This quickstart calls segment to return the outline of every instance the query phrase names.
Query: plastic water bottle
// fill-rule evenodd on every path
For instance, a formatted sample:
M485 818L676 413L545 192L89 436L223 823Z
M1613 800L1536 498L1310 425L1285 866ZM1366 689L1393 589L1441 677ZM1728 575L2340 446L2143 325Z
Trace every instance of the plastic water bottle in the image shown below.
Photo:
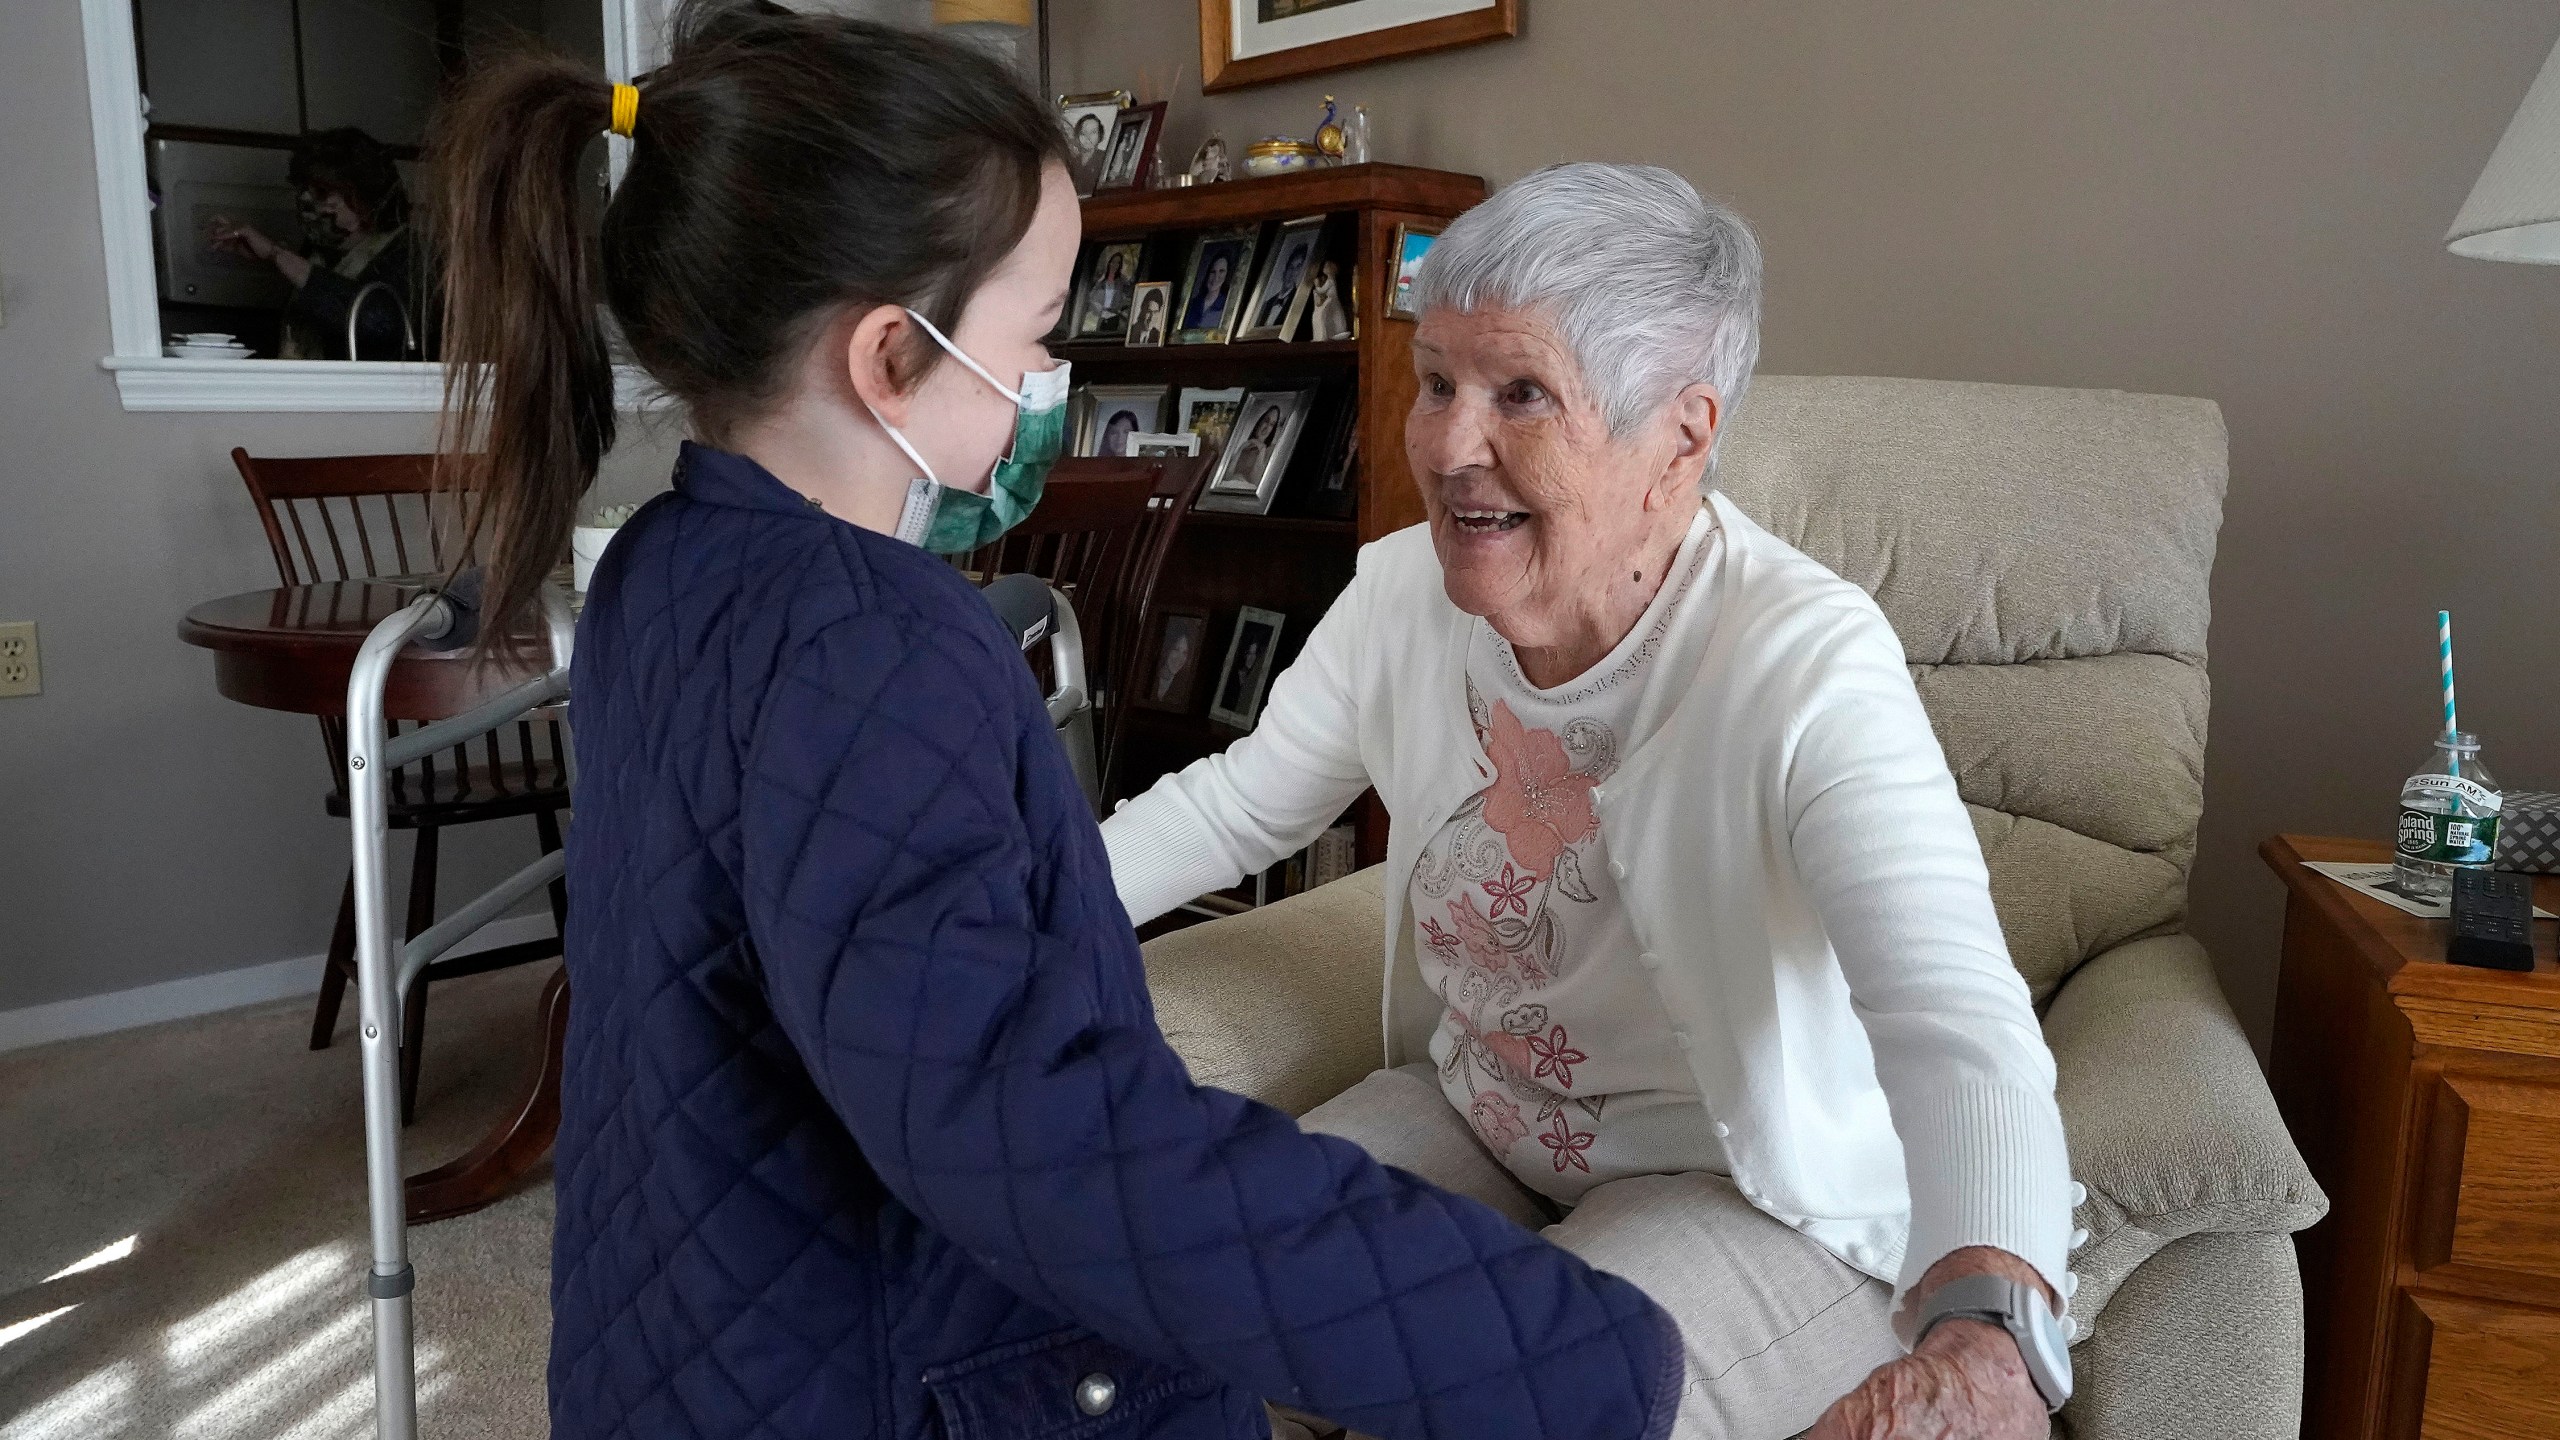
M2503 799L2497 783L2479 759L2480 741L2469 732L2451 731L2437 738L2429 763L2405 782L2401 792L2395 847L2395 884L2402 894L2419 899L2443 901L2449 899L2455 869L2491 869Z

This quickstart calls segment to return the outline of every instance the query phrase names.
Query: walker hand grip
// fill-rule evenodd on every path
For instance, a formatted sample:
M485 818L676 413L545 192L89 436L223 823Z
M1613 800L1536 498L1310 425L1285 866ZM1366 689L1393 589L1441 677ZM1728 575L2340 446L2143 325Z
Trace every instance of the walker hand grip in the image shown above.
M432 623L413 637L412 644L420 650L436 654L465 648L474 642L480 629L483 573L477 566L462 569L443 585L430 591L438 598L441 624Z

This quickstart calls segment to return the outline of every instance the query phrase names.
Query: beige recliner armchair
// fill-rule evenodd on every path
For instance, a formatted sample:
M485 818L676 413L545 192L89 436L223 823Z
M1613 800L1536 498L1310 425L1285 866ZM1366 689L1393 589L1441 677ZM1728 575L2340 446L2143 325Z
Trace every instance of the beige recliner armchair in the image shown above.
M2226 435L2211 402L2115 393L1859 378L1761 377L1728 440L1717 483L1763 526L1874 594L1897 630L1980 838L2011 951L2043 1014L2082 1201L2074 1253L2077 1391L2057 1431L2084 1440L2292 1437L2299 1432L2303 1314L2291 1233L2319 1219L2327 1204L2298 1155L2202 948L2181 929L2201 804L2209 580L2226 474ZM1382 877L1374 869L1290 901L1152 941L1146 959L1161 1022L1197 1078L1302 1114L1381 1064Z

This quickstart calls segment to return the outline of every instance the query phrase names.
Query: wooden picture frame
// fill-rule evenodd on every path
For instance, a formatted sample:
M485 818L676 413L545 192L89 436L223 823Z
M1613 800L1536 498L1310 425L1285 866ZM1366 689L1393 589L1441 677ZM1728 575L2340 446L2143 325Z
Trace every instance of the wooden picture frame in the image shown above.
M1238 55L1240 11L1257 6L1262 0L1199 0L1204 94L1211 94L1395 58L1406 57L1517 36L1520 28L1520 0L1488 0L1481 5L1434 18L1398 23L1388 19L1372 29L1357 28L1357 13L1341 17L1351 23L1351 32L1336 38L1250 56ZM1390 8L1382 0L1348 0L1354 6L1377 3L1382 13ZM1321 14L1340 7L1328 5L1310 13ZM1269 22L1246 20L1245 28Z
M1287 617L1280 612L1248 606L1240 608L1225 660L1219 670L1208 713L1212 721L1240 731L1250 731L1257 720L1273 674Z
M1169 102L1159 101L1125 108L1119 113L1097 177L1096 193L1124 189L1145 189L1158 158L1158 150ZM1134 143L1134 153L1123 152Z
M1146 665L1132 678L1134 707L1171 713L1190 713L1194 706L1210 640L1208 612L1195 609L1167 609L1160 612L1151 626ZM1176 644L1184 647L1180 655L1167 653Z
M1387 315L1401 319L1419 319L1419 310L1413 306L1412 282L1419 266L1442 233L1442 227L1398 223L1394 230L1389 254L1390 272L1387 277ZM1414 248L1416 240L1422 242L1419 249Z
M1056 96L1061 125L1069 135L1070 166L1079 199L1092 197L1117 128L1119 113L1134 103L1134 97L1126 90ZM1090 123L1094 127L1089 144L1085 125Z

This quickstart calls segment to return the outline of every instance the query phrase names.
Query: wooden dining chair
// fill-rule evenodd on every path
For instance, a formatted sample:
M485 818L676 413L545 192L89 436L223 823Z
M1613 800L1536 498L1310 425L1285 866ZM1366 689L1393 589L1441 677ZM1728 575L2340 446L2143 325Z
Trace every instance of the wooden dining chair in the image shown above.
M445 571L460 509L459 497L436 493L431 454L258 458L237 447L230 454L253 499L284 585L346 580L436 577ZM531 816L544 853L561 848L560 813L569 807L567 735L557 711L532 715L508 728L403 768L389 778L389 825L415 833L404 933L413 938L434 922L440 833L453 826ZM561 941L556 936L498 947L430 964L411 985L403 1017L402 1098L404 1119L414 1117L430 983L561 955ZM308 1043L315 1050L329 1047L346 989L354 974L355 919L352 874L342 894ZM339 715L319 718L331 776L326 813L345 818L345 724ZM555 881L549 895L555 926L565 926L566 887Z
M1083 630L1088 675L1096 681L1096 746L1103 795L1111 794L1126 706L1123 697L1131 693L1146 621L1166 559L1208 467L1199 459L1067 458L1056 463L1033 514L995 543L953 559L982 582L1006 573L1038 575L1068 597Z

